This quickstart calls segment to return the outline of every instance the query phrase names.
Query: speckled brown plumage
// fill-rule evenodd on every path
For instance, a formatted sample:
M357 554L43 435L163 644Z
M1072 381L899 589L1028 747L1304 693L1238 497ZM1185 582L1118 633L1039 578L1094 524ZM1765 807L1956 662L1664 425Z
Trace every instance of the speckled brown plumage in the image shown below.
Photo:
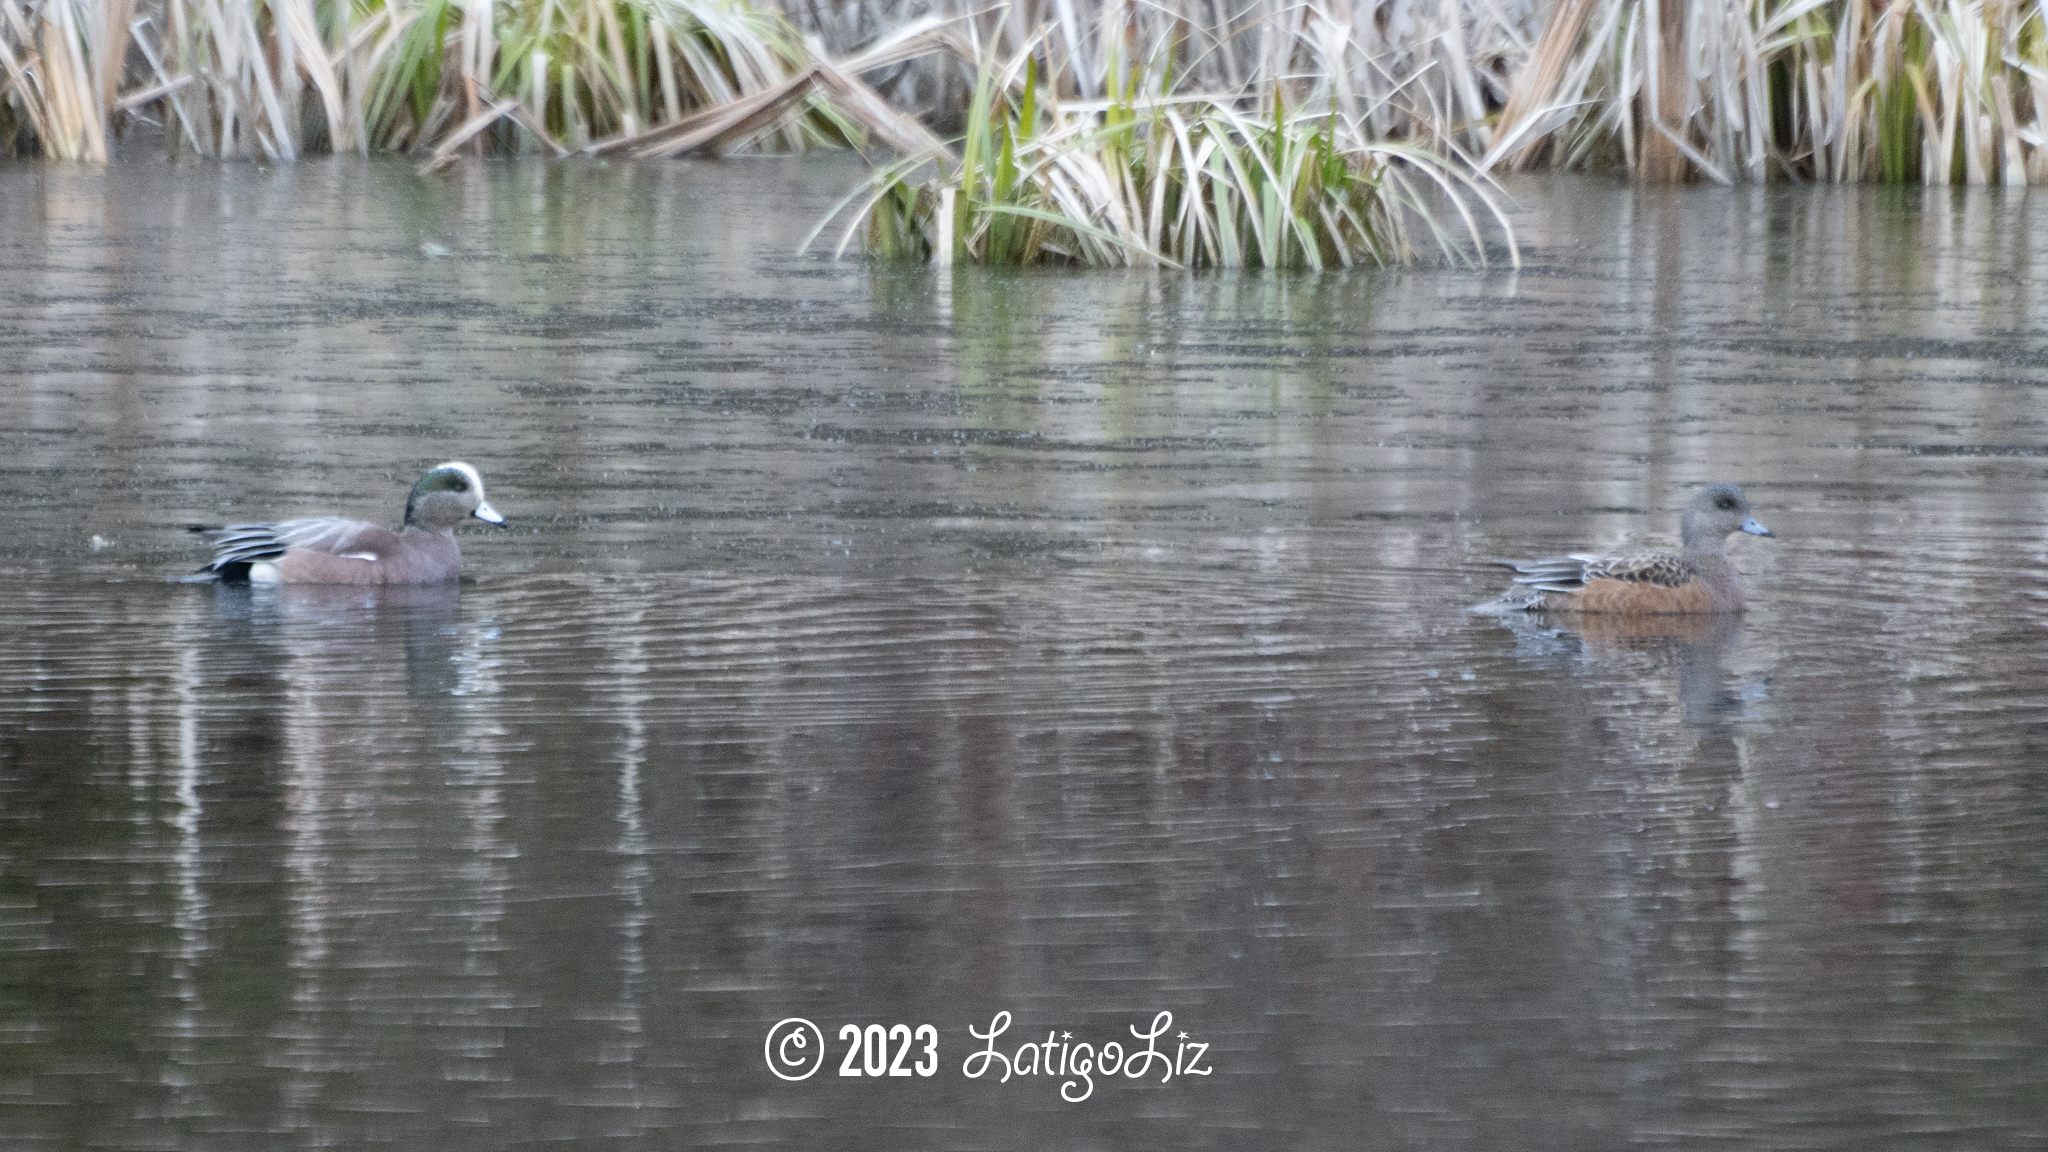
M1738 572L1725 550L1726 537L1738 531L1765 536L1774 535L1751 516L1743 491L1733 484L1717 483L1702 489L1688 504L1682 519L1681 551L1643 551L1614 556L1579 554L1525 561L1495 560L1517 572L1514 588L1483 611L1528 610L1610 615L1704 614L1741 612L1745 605Z

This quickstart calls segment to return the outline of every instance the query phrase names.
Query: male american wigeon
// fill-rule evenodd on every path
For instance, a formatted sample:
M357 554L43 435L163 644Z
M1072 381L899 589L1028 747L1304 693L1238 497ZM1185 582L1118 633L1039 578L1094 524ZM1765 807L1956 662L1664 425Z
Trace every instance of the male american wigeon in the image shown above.
M1752 516L1743 491L1732 483L1712 483L1688 501L1681 523L1681 551L1646 551L1614 556L1579 554L1535 560L1493 560L1517 572L1514 589L1481 610L1496 612L1521 610L1645 616L1675 614L1740 613L1745 606L1738 573L1725 548L1726 538L1737 531L1767 537L1775 535Z
M497 525L504 519L486 500L482 480L475 467L463 462L445 462L425 472L407 499L402 529L396 532L377 524L335 517L191 528L211 543L215 555L202 571L223 582L319 584L427 584L458 579L463 561L452 529L471 516Z

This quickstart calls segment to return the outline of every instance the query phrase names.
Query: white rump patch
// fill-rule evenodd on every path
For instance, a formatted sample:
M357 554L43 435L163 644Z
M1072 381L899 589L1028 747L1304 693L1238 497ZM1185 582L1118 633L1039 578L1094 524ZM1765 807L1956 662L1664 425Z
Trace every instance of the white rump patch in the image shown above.
M277 566L273 563L265 561L251 562L248 572L248 578L251 584L276 584L281 583L281 577Z

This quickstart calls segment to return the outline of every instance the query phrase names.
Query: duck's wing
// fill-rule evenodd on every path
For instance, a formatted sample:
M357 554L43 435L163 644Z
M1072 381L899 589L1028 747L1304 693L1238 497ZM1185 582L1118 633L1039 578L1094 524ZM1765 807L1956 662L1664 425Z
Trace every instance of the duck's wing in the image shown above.
M1583 587L1587 577L1587 557L1573 555L1525 560L1495 559L1490 562L1516 571L1514 583L1540 591L1574 592Z
M212 544L213 557L204 570L230 575L246 574L248 564L279 561L288 551L307 551L372 562L389 553L397 542L397 535L379 524L334 517L320 517L269 523L234 524L222 527L194 526L190 529Z
M1583 564L1584 579L1604 578L1637 582L1668 588L1682 587L1695 579L1697 574L1681 555L1667 551L1646 551L1618 556L1604 557L1584 555L1572 557Z
M1517 571L1514 583L1543 591L1576 592L1593 579L1616 579L1672 588L1683 586L1697 577L1695 571L1679 554L1658 550L1611 556L1584 553L1530 560L1497 559L1492 562Z

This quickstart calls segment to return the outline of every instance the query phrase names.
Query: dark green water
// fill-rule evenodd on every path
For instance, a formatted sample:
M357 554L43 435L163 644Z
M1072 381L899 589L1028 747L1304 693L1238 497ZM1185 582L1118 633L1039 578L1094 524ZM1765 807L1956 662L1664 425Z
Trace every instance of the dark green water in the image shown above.
M2023 1148L2048 1138L2048 210L2023 194L1814 190L1635 192L1597 180L1517 184L1526 268L1323 277L932 273L792 256L794 242L858 174L844 162L472 167L421 182L401 163L0 168L0 907L0 1149L593 1148ZM1692 484L1735 479L1778 539L1736 541L1749 615L1697 629L1517 629L1462 610L1503 587L1484 559L1669 536ZM392 521L422 466L471 460L509 526L468 532L459 591L224 590L166 582L202 561L183 524L335 513ZM1167 1011L1210 1075L1094 1076L1086 1101L1062 1101L1063 1076L965 1073L1000 1012L1013 1020L997 1046L1123 1043ZM842 1077L842 1025L933 1026L934 1075ZM789 1016L823 1029L827 1064L797 1083L770 1073L767 1033Z

